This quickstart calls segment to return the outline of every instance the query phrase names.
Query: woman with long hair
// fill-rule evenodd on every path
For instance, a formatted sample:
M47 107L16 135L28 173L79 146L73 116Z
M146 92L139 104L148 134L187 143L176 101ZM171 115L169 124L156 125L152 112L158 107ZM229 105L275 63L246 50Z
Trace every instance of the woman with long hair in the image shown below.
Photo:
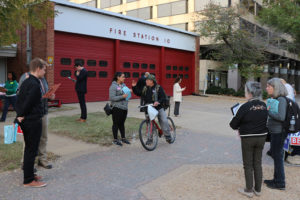
M175 80L173 87L173 101L175 102L174 115L175 117L179 116L179 110L180 104L182 101L182 93L186 88L187 87L182 88L181 89L180 84L182 80L182 78L181 77L177 77Z
M267 83L267 88L266 88L268 95L272 98L267 102L274 102L268 106L268 121L267 125L271 138L271 143L270 141L271 149L271 155L274 161L274 175L273 179L269 180L265 180L264 182L269 188L274 189L285 190L285 183L284 160L284 151L283 147L285 138L284 127L284 122L286 118L287 106L287 102L285 97L289 94L288 93L284 85L279 78L271 78Z
M17 98L16 94L18 87L18 82L16 81L16 77L14 73L12 72L8 72L7 77L8 79L5 84L4 89L6 93L5 98L5 102L1 119L0 118L0 122L5 122L9 106L12 105L15 111L15 107Z
M117 145L122 146L122 143L130 144L130 142L126 139L125 134L125 122L127 117L128 109L128 100L126 100L126 99L128 95L123 92L123 87L125 87L124 80L125 82L125 74L121 72L116 72L112 81L112 83L109 89L109 98L111 102L112 107L112 116L113 124L112 128L114 140L113 139L113 144ZM118 139L118 132L120 129L121 136L121 140Z

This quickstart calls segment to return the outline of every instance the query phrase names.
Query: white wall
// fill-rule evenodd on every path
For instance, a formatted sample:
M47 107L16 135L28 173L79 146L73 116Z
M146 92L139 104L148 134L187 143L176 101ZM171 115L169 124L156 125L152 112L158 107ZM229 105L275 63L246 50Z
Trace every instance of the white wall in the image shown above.
M240 90L241 82L241 78L239 74L238 69L232 69L228 70L228 88L232 88L236 90L236 92L239 88Z

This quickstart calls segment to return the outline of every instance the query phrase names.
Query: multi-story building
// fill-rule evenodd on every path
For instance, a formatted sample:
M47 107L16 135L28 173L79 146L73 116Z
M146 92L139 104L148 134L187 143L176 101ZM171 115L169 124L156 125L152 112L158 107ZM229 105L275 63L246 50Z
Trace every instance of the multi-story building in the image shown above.
M204 9L211 0L69 0L72 2L83 4L89 6L114 12L129 16L146 20L170 26L188 31L195 31L198 23L204 18L198 17L194 14ZM274 77L281 77L287 79L290 83L295 84L296 89L300 91L300 60L297 54L288 51L288 44L293 40L287 35L277 33L266 27L259 24L255 18L259 13L262 7L263 0L213 0L214 3L217 3L224 7L234 6L238 4L246 9L247 11L240 21L241 26L245 27L259 37L263 42L268 44L266 50L269 55L270 61L264 66L264 74L260 80L265 86L267 79ZM220 63L206 58L205 54L201 54L199 58L200 66L200 90L213 85L238 89L240 85L240 80L237 69L233 70L221 70L219 67ZM211 44L210 40L200 39L200 53L205 51Z

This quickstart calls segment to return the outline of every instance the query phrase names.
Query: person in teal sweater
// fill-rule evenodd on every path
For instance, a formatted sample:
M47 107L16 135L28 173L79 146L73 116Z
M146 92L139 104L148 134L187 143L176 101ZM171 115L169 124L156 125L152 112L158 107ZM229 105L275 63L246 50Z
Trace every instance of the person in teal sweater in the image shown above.
M1 119L0 118L0 122L5 122L7 113L8 111L9 106L12 105L15 111L15 107L17 98L16 94L18 87L18 82L16 81L16 77L14 73L13 72L9 72L7 76L8 78L8 79L5 84L5 88L4 86L6 93L5 98L5 102Z

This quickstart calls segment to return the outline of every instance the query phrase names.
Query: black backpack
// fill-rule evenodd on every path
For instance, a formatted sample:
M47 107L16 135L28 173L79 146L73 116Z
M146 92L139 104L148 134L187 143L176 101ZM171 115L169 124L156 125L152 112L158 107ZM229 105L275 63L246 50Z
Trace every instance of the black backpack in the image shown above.
M287 104L286 116L285 120L283 124L285 132L285 137L290 133L297 133L300 129L300 110L298 104L292 100L286 97L285 97ZM293 119L294 121L294 126L293 123Z

